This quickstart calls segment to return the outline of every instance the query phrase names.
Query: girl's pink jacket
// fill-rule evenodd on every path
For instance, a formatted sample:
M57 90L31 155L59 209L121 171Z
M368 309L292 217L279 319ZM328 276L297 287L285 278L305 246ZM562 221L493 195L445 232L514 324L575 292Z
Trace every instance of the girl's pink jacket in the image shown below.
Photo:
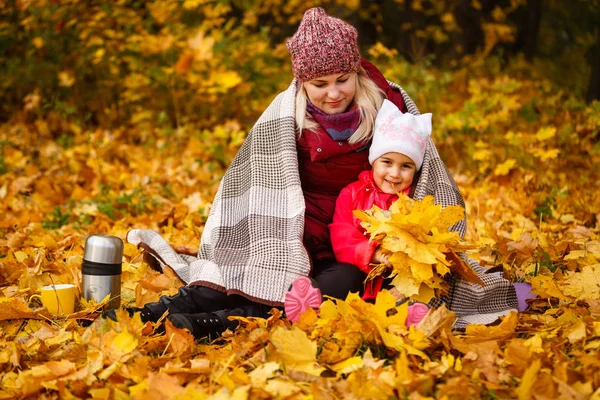
M360 225L360 220L354 216L352 210L369 210L374 204L387 211L392 203L399 198L397 194L385 194L374 184L372 170L365 170L359 174L359 180L345 187L341 192L337 200L333 221L329 226L332 245L337 261L353 264L367 274L372 270L370 263L377 246L376 242L371 242L368 235ZM365 288L363 299L374 299L382 287L384 279L380 276L368 282ZM408 193L411 188L407 188L404 193Z

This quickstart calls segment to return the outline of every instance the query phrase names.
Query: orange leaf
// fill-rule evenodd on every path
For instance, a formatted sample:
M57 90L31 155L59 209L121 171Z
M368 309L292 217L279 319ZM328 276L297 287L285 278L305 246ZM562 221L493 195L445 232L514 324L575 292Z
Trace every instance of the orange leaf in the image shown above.
M184 75L188 73L191 68L193 59L194 58L192 54L188 52L183 52L180 56L175 66L174 67L175 72L176 72L181 75Z
M167 351L181 357L187 357L191 355L195 348L195 340L192 334L186 329L181 329L177 328L167 319L165 322L165 326L166 332L165 337L168 338Z

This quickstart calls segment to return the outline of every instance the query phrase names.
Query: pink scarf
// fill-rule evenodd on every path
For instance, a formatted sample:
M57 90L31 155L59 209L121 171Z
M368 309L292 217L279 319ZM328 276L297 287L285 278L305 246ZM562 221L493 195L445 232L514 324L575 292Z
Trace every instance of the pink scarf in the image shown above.
M320 110L309 101L307 99L307 110L315 121L326 131L333 140L340 141L346 141L356 130L360 123L360 112L357 105L354 102L345 112L338 114L328 114Z

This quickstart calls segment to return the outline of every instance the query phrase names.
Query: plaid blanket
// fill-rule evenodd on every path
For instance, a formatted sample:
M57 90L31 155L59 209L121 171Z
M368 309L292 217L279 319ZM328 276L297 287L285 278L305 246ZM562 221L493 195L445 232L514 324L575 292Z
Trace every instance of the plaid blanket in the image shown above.
M126 240L145 249L163 265L169 265L183 281L190 285L202 285L232 294L238 294L267 305L281 306L286 292L293 280L310 273L310 261L303 244L303 233L305 204L299 176L296 147L295 114L296 83L294 79L287 90L277 96L257 121L222 179L203 231L198 257L178 254L158 233L150 230L131 230ZM516 297L506 296L512 286L500 276L488 274L473 260L468 260L488 285L483 287L466 282L455 282L448 298L438 300L446 303L463 319L456 322L458 327L478 321L477 316L481 314L483 323L487 323L486 315L492 313L503 315L517 306ZM413 197L418 200L430 194L443 205L465 205L460 192L430 138L427 145L422 167ZM400 86L390 82L402 95L409 112L419 114L416 105ZM451 227L463 236L466 230L466 219Z

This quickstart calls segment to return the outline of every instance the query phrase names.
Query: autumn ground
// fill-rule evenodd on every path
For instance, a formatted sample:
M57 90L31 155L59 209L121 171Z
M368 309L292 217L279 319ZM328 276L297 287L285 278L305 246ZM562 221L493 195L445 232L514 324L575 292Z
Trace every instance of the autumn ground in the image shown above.
M478 249L470 254L486 266L502 264L508 279L530 282L538 296L526 313L508 315L499 326L471 326L464 332L451 331L452 314L443 309L430 316L417 331L402 328L403 309L390 313L395 303L385 294L372 306L352 297L344 301L325 303L319 315L308 312L298 324L291 324L276 313L268 320L245 320L241 328L213 343L195 343L189 334L167 325L165 335L153 335L153 327L121 314L119 323L97 317L97 306L80 300L75 314L55 319L29 297L51 282L80 284L83 247L86 237L95 232L123 237L133 227L156 229L173 245L195 249L220 177L249 127L226 121L210 130L134 130L126 126L109 130L85 128L57 114L35 117L36 98L29 98L24 113L0 128L0 192L2 218L0 222L0 398L180 398L291 398L477 398L600 399L600 199L598 195L600 155L600 102L589 105L559 90L533 72L531 65L517 62L509 68L485 73L475 67L449 72L415 68L373 51L387 77L402 84L422 110L434 112L435 142L466 198L469 227L468 238ZM162 275L149 268L136 247L126 244L123 267L122 304L137 306L175 292L182 283L168 270ZM219 158L206 144L219 141Z

